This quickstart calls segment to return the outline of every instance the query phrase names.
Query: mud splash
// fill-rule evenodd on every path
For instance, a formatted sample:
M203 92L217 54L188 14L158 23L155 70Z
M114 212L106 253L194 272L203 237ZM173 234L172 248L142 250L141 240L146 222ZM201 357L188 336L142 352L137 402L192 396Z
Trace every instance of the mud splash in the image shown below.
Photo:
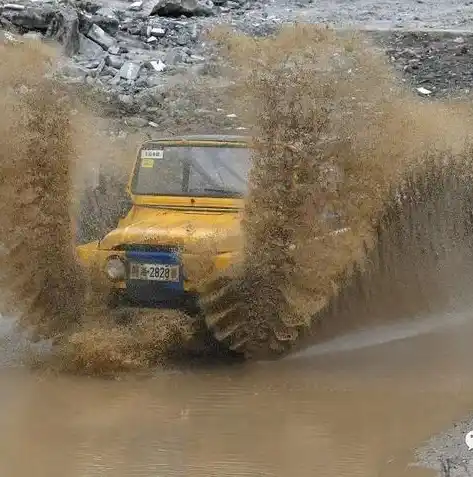
M0 55L2 67L0 71L1 101L4 113L0 126L1 182L0 194L2 206L1 241L3 245L1 287L3 292L7 294L5 301L14 307L21 305L21 324L30 323L38 336L53 336L78 323L85 290L85 279L75 262L69 208L71 201L71 171L76 157L67 96L59 84L52 79L42 80L49 72L54 59L53 52L47 51L32 43L24 45L0 44Z
M0 288L2 292L2 313L19 316L19 325L30 332L32 340L52 340L55 344L53 356L48 357L47 364L64 369L104 374L122 370L148 367L176 348L184 348L193 325L177 312L148 314L140 313L130 319L128 325L118 325L112 313L105 308L103 298L107 288L96 275L86 276L76 260L75 251L77 227L84 227L75 217L87 174L94 168L109 166L112 158L115 170L121 165L124 150L113 143L113 151L96 132L98 119L85 110L54 77L55 51L33 43L0 45L0 100L4 113L0 126L0 162L2 218L0 225L0 241L2 245ZM36 365L40 358L35 354Z
M470 111L462 105L425 103L406 92L380 54L362 37L354 35L338 36L332 31L312 26L285 27L277 36L258 40L222 31L213 34L223 46L235 81L231 103L254 129L254 164L242 228L244 241L239 263L224 276L212 276L212 243L196 244L198 261L188 264L189 272L207 289L202 300L207 325L225 346L258 357L279 356L314 339L321 339L373 321L409 317L469 300L464 278L471 276L471 158ZM178 312L131 312L124 316L105 308L103 298L108 288L95 276L86 276L77 266L74 249L77 227L77 197L91 168L123 162L122 155L95 135L96 119L53 78L54 54L43 47L28 43L1 46L0 61L9 69L0 68L1 98L8 120L1 122L0 194L3 216L0 226L2 276L0 286L12 311L21 313L20 323L38 339L52 339L56 344L54 357L60 368L98 374L148 367L183 350L193 349L202 337L201 325ZM102 234L109 225L102 215L83 235Z
M245 240L243 264L226 275L213 278L202 301L208 324L227 346L256 357L280 356L304 342L321 339L380 318L384 320L412 317L435 308L452 306L460 295L464 278L471 275L471 132L472 116L465 106L450 104L427 104L408 92L381 55L362 35L336 33L328 29L310 25L285 26L275 37L256 39L219 29L211 36L219 42L229 60L239 112L254 129L254 164L243 226Z

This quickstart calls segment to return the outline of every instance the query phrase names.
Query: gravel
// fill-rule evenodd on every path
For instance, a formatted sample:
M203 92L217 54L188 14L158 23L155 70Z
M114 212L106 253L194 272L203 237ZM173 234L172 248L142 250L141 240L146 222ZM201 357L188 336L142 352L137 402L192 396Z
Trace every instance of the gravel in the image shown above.
M469 450L465 442L465 437L467 433L473 429L473 414L458 422L454 423L452 427L443 433L433 437L417 450L416 455L419 464L424 467L434 470L443 477L471 477L473 474L473 450Z
M18 38L22 36L35 39L54 39L62 45L65 58L61 73L65 81L89 90L87 94L103 104L108 115L127 119L127 124L147 125L152 129L177 130L198 123L208 128L242 128L238 118L232 117L233 111L227 111L219 99L202 98L194 91L216 75L211 50L203 34L216 24L229 24L235 28L258 36L268 34L287 21L327 22L336 27L354 26L376 31L373 35L384 48L392 63L405 77L407 83L421 95L431 98L468 95L472 82L473 36L467 29L473 30L473 2L456 1L436 1L436 9L424 0L385 1L353 0L326 1L300 0L138 0L20 0L14 3L0 3L0 25ZM457 29L452 32L433 32L433 28ZM160 92L153 102L149 100L157 87ZM222 86L216 77L214 87ZM416 27L416 33L406 30Z

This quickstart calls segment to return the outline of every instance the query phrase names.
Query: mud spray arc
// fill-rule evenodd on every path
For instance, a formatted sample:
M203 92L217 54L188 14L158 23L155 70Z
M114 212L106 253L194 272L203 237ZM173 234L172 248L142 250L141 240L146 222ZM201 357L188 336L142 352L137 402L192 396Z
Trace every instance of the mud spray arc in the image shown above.
M219 44L235 86L228 92L234 109L245 118L255 139L250 189L242 224L241 260L223 276L208 275L202 302L206 324L226 345L255 358L279 357L293 349L372 322L408 318L443 307L466 303L468 296L462 286L465 276L471 276L471 159L470 112L461 105L424 103L405 90L383 58L365 38L313 26L286 27L273 37L254 39L225 30L213 31L213 39ZM104 160L80 139L93 135L87 113L58 82L47 75L56 59L43 47L27 43L20 45L2 45L0 77L4 118L1 134L2 217L0 239L3 245L1 287L7 312L21 313L20 324L40 338L55 338L58 360L69 369L98 373L151 366L189 346L195 336L195 323L179 312L138 312L131 325L117 325L112 312L103 305L101 284L78 269L75 259L73 225L78 197L76 179L78 166Z

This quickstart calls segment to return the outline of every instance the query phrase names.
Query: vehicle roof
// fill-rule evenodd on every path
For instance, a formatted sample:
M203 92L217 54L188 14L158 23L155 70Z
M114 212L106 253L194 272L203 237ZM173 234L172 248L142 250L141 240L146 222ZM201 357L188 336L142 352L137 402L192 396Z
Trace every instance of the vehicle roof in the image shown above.
M185 135L157 138L145 141L145 143L161 142L176 141L202 141L225 142L248 142L252 139L248 136L238 135L210 134L204 135L205 134L198 134L194 135Z

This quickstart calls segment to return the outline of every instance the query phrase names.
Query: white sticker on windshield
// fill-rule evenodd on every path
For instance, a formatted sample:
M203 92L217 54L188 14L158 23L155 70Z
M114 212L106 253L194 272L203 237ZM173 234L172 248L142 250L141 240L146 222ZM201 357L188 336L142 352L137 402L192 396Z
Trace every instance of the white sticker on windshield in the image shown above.
M141 153L141 158L144 159L155 159L153 158L162 159L163 157L163 150L142 150Z

